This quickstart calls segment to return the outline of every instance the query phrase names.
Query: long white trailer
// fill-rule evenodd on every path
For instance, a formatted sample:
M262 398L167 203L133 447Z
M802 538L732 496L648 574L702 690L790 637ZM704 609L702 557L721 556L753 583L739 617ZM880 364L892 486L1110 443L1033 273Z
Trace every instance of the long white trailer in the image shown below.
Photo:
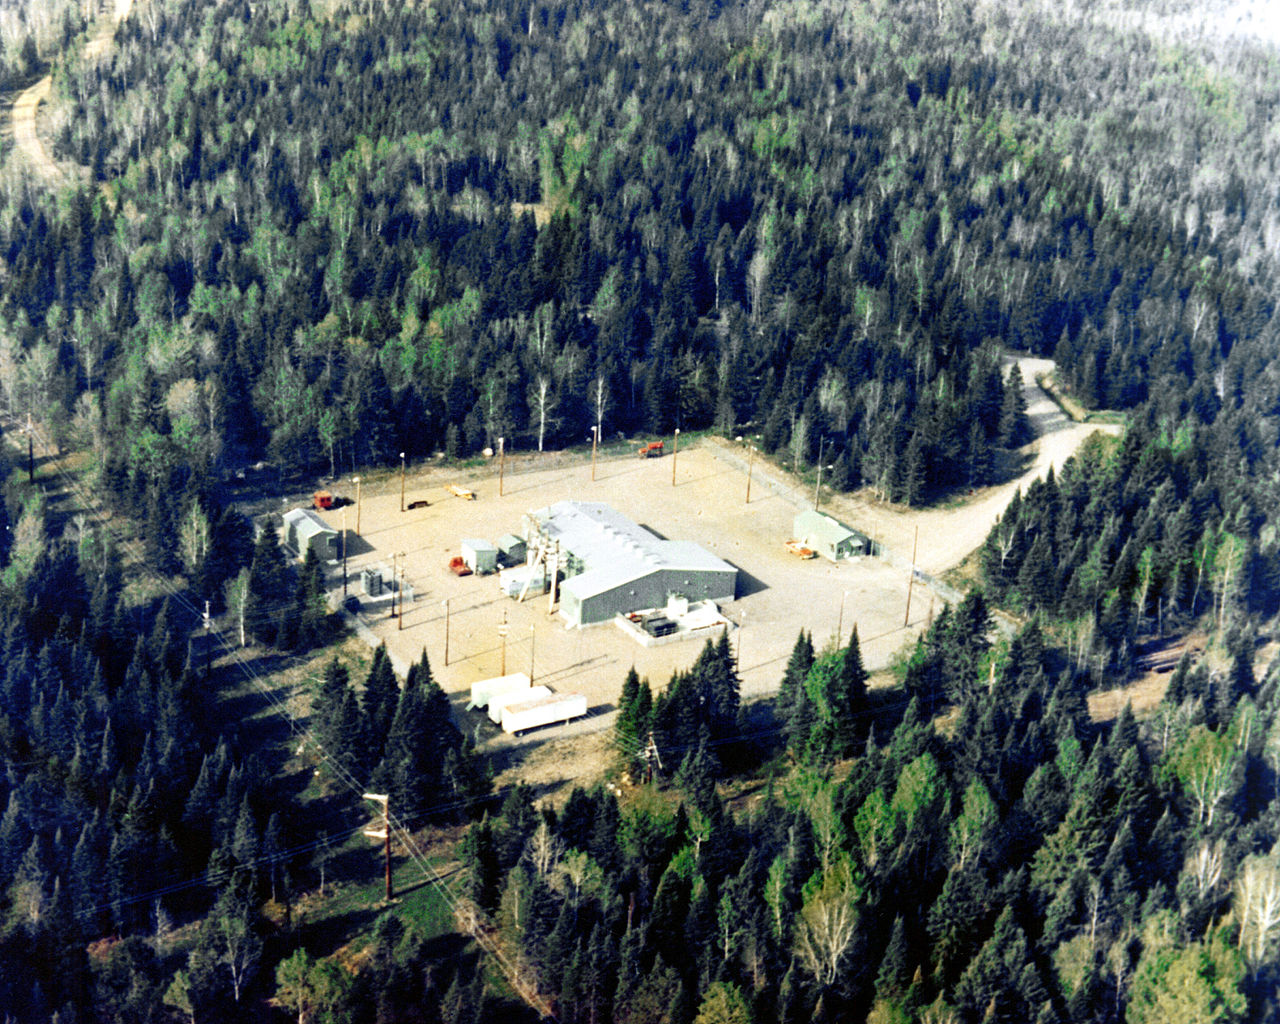
M467 710L487 708L495 697L529 690L531 686L531 678L526 673L513 673L476 682L472 685L470 702Z
M501 724L505 709L513 705L533 703L551 696L552 692L548 687L539 685L529 687L521 691L496 696L490 700L488 707L488 715L495 724Z
M542 698L506 704L501 716L501 726L506 733L515 734L550 724L564 723L587 714L587 698L582 694L550 694Z

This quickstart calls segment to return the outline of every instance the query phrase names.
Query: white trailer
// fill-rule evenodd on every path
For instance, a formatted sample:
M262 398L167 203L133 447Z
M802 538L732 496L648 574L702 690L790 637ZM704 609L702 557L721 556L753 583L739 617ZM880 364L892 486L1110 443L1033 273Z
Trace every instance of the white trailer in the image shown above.
M582 694L551 694L541 699L510 703L503 709L501 723L504 732L515 734L545 725L564 723L587 714L587 698Z
M473 684L471 690L471 698L467 710L487 708L494 697L526 691L531 687L531 678L526 673L515 673L479 681Z
M488 707L488 715L495 724L501 724L505 709L513 705L521 705L535 703L548 697L552 696L552 691L547 686L531 686L526 689L493 697L490 701Z

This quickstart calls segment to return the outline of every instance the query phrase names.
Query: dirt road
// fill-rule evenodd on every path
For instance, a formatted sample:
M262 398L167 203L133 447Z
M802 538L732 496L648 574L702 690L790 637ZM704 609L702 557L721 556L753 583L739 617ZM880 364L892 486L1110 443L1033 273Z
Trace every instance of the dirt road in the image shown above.
M1035 381L1037 375L1051 372L1055 366L1051 360L1024 356L1008 356L1005 364L1018 363L1023 380L1028 419L1036 438L1031 447L1035 458L1025 472L1010 482L980 490L962 504L938 508L910 509L855 497L837 497L824 505L833 516L867 533L899 555L910 558L917 526L920 540L917 564L925 572L937 576L956 566L984 542L989 531L1008 504L1016 490L1024 490L1033 481L1044 477L1052 466L1056 473L1067 459L1076 452L1085 439L1095 432L1118 435L1122 428L1113 424L1077 424L1068 419Z
M11 114L13 135L16 151L32 171L50 185L56 185L65 180L65 173L50 157L37 133L37 108L51 95L52 75L46 75L19 95L14 103ZM89 59L100 58L107 53L114 37L116 28L130 13L133 0L115 0L111 18L100 19L85 49L85 57Z

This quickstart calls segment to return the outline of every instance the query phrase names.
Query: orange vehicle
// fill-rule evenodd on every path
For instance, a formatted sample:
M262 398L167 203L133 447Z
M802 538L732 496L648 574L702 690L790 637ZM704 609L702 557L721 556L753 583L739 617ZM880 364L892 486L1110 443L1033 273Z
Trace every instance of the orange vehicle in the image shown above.
M816 557L816 552L799 541L795 540L789 540L784 542L784 546L788 552L802 559L810 559Z
M639 448L638 453L640 458L658 457L662 456L664 451L664 442L660 440L648 443Z
M314 508L322 510L330 510L333 506L333 497L331 493L327 491L318 491L313 493L313 504Z
M472 574L472 570L466 563L461 555L452 557L447 568L457 576L464 576Z

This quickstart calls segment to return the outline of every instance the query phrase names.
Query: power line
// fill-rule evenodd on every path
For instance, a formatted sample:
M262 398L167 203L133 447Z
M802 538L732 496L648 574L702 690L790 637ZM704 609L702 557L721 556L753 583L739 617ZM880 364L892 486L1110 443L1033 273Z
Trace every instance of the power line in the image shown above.
M326 750L307 730L302 730L287 705L267 685L251 663L243 655L242 649L230 643L221 629L209 629L209 637L216 637L219 646L262 694L274 709L282 713L291 733L311 742L323 761L329 764L339 782L357 796L364 788L352 773ZM388 825L394 831L411 858L437 890L457 917L460 904L434 867L427 859L399 816L388 815ZM494 943L477 930L470 937L496 961L515 991L552 1021L557 1019L545 1001L535 992L529 993L521 983L518 973ZM202 611L168 579L149 569L145 558L139 556L134 543L113 536L160 585L179 606L190 612L194 621L200 621ZM96 509L80 482L59 466L56 471L70 490L77 495L86 510ZM110 535L115 534L105 519L101 528ZM47 440L41 436L42 443L48 446ZM32 434L40 433L32 426Z

